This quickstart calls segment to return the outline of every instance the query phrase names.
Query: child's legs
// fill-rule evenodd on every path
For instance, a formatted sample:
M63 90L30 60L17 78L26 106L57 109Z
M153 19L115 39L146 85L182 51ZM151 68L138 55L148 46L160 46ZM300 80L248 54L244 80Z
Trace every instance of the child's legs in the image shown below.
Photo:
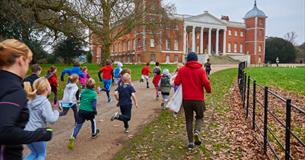
M118 120L120 120L124 122L124 126L125 128L129 128L128 121L130 121L131 117L131 106L120 106L120 109L122 114L120 115L119 116Z
M110 98L110 94L109 93L111 89L111 80L109 80L105 79L104 81L103 79L104 86L108 99Z
M76 124L77 122L78 116L77 109L77 105L75 104L71 107L74 113L74 118Z
M159 97L159 88L156 86L155 85L156 97Z
M28 145L29 149L31 150L31 154L26 157L25 160L45 160L46 158L46 142L42 141L43 142L35 142Z
M24 158L24 160L32 160L36 159L37 155L35 148L34 148L32 143L27 145L31 152L31 153Z
M65 116L68 112L70 108L66 107L63 107L63 111L61 112L60 112L59 116Z
M57 103L58 95L57 87L55 86L51 86L51 90L54 94L54 104L56 104Z
M79 132L82 127L83 123L85 122L85 118L83 116L81 112L79 112L77 123L77 124L74 129L72 133L72 135L75 139L76 138Z
M169 97L169 93L162 93L163 102L166 103L168 102Z
M96 134L96 120L94 119L90 119L91 125L92 136L94 134Z

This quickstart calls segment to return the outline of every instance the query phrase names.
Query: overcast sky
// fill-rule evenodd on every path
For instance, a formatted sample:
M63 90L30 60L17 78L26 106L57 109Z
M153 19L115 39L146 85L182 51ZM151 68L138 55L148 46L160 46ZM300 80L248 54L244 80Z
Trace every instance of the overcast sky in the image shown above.
M297 36L296 42L299 44L305 42L305 0L257 0L257 5L260 10L264 11L268 18L267 17L266 35L269 36L284 37L285 33L293 31L296 32ZM246 13L253 8L254 0L166 0L166 3L172 3L175 5L178 14L182 14L197 15L201 14L205 11L209 11L213 15L217 17L221 17L221 15L226 15L230 17L230 20L234 21L243 22L243 18Z

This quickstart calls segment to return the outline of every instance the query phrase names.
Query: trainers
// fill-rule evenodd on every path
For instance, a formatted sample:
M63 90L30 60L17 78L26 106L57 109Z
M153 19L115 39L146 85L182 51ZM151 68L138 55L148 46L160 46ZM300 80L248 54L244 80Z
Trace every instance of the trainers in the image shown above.
M128 128L125 128L124 132L126 133L130 133L129 132Z
M75 139L72 135L72 137L70 137L68 147L67 145L68 149L73 150L75 143Z
M93 139L97 137L100 132L100 130L98 129L96 129L96 133L94 134L92 134L91 138Z
M192 150L194 147L194 143L189 143L187 146L188 150Z
M112 102L112 98L110 96L108 99L108 103L111 103Z
M112 121L119 118L119 113L117 111L116 114L115 112L111 118L111 122Z
M201 141L200 140L198 131L195 131L194 134L195 145L201 145Z

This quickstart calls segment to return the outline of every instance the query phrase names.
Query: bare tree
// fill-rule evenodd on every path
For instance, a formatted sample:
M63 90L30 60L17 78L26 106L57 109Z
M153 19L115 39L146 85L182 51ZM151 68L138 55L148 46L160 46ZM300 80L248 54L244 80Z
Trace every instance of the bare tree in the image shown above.
M32 15L35 19L37 23L41 24L51 29L56 33L63 33L67 36L71 36L82 40L92 37L96 40L91 42L95 45L100 45L102 50L101 61L103 64L110 55L110 47L114 41L138 27L144 27L154 33L159 33L161 28L165 27L174 22L171 17L175 9L173 5L169 4L161 6L161 0L18 0L24 7L32 10ZM84 34L88 29L90 30L89 34Z
M290 42L295 46L296 44L295 39L296 41L297 34L293 31L291 32L289 32L284 35L284 39L285 39Z

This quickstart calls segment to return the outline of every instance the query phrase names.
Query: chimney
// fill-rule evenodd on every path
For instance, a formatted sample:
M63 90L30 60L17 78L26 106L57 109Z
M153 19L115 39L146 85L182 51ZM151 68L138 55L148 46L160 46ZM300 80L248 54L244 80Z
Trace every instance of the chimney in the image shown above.
M221 16L221 20L224 20L229 21L229 16Z

